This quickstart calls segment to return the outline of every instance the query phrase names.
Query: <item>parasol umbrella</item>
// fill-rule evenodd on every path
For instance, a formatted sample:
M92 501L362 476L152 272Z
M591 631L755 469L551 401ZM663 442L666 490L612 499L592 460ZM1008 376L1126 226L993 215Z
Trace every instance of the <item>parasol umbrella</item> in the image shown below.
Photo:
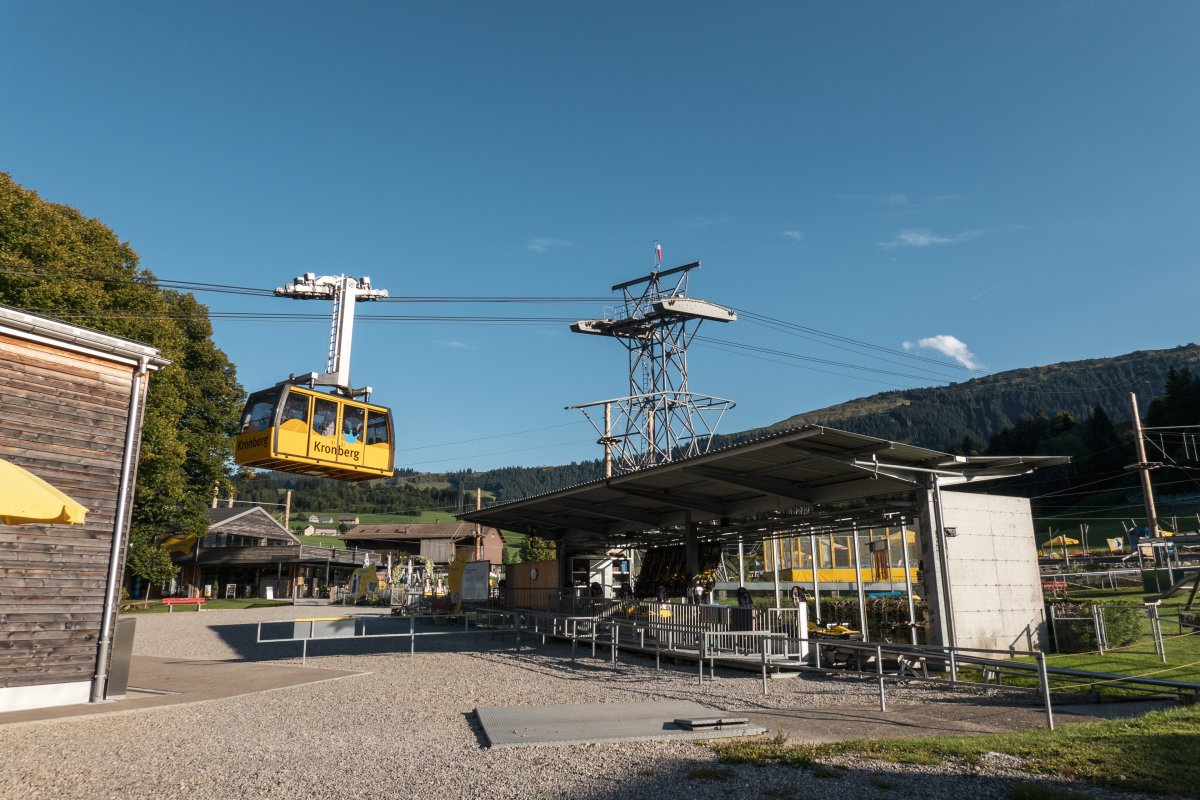
M11 462L0 459L0 524L8 525L65 523L70 524L84 524L86 508L47 482Z
M1058 535L1048 540L1043 546L1070 546L1079 544L1079 540L1062 535Z

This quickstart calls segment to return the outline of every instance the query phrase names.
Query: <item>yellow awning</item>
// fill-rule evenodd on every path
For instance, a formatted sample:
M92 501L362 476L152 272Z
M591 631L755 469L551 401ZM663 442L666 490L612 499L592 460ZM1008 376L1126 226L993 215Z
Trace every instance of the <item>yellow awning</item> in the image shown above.
M87 509L55 487L24 469L0 458L0 523L7 525L64 523L69 524L84 524Z
M1080 544L1079 540L1069 537L1063 535L1059 535L1048 540L1043 546L1052 546L1075 545Z

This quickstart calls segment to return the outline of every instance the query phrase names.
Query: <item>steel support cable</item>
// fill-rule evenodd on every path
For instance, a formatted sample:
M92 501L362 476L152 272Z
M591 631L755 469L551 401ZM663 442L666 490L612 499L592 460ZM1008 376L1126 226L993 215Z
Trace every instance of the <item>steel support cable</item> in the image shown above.
M501 316L399 315L358 315L355 321L376 322L482 324L565 324L574 321L574 317ZM51 310L22 308L17 310L29 313L52 313L60 318L83 319L95 316L109 319L186 320L195 319L194 315L182 314L149 314L134 312L99 310ZM208 319L235 321L272 322L317 320L328 321L329 314L277 312L218 312L208 311Z
M1192 476L1187 474L1187 470L1197 469L1193 467L1186 467L1180 464L1160 445L1147 437L1142 437L1162 453L1165 458L1177 469L1184 471L1185 476L1193 483L1200 487L1200 480Z
M823 374L838 376L902 389L910 388L908 385L823 369L793 362L774 359L750 353L746 353L730 348L725 348L718 344L700 342L696 346L703 348L710 348L736 354L744 357L816 372Z
M571 422L552 426L548 426L507 433L496 434L492 435L436 444L432 444L409 448L397 448L394 452L410 452L418 450L472 443L487 440L550 430L557 429L565 427L576 426L578 422Z
M749 321L776 331L786 333L790 335L857 355L900 366L906 366L903 363L884 356L861 352L850 347L841 345L828 341L816 336L812 336L750 319ZM918 360L934 363L940 366L954 366L947 363L921 357ZM962 376L956 375L943 375L948 380L959 380Z
M439 463L445 461L462 460L508 454L513 453L536 451L569 446L581 446L594 444L593 440L576 440L568 442L563 442L532 447L507 450L488 453L483 453L412 462L407 462L407 465Z
M897 349L875 344L868 342L775 318L743 309L732 308L739 314L749 319L777 328L786 328L875 350L905 357L909 359L923 361L945 367L949 366L971 372L981 372L981 370L969 368L962 365L953 365L946 362Z
M780 350L742 343L697 336L696 341L719 345L754 352L780 356L793 359L858 370L877 374L908 378L915 380L927 381L931 379L931 375L918 375L882 369L877 367L861 366L843 362L801 355ZM945 376L939 376L940 380Z
M1033 500L1056 496L1069 496L1077 490L1085 487L1107 482L1119 478L1125 477L1129 474L1124 471L1097 480L1069 487L1065 489L1034 496L1028 499ZM1080 492L1080 494L1092 494L1092 492Z

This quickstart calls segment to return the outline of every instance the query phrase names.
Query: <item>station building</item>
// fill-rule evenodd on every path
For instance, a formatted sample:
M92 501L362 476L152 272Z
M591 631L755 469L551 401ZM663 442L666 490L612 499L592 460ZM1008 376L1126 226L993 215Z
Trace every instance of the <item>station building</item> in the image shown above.
M462 514L459 519L551 539L558 546L553 579L541 566L536 585L563 593L574 592L572 568L581 559L607 557L614 549L643 553L643 570L661 564L655 580L639 580L635 592L640 597L650 597L661 586L674 596L686 593L689 584L712 566L712 555L730 546L761 542L764 552L783 553L775 544L807 538L809 547L795 549L788 577L792 583L815 571L809 590L820 594L822 573L831 563L812 563L812 554L833 559L837 543L862 535L890 550L886 563L907 556L916 561L889 580L908 580L907 595L919 595L926 603L923 638L927 645L1032 650L1044 642L1045 618L1029 500L986 492L988 482L1067 462L1067 457L960 456L811 424L741 444L522 500ZM875 567L874 558L849 573L861 594L866 570ZM918 625L910 608L909 625Z

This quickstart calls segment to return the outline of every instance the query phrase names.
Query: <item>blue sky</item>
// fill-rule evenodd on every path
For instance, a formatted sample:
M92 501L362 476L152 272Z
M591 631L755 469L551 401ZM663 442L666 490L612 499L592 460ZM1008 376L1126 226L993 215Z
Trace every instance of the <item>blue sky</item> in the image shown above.
M393 296L607 297L611 284L647 273L652 241L662 240L666 265L704 259L689 286L693 296L945 362L943 368L891 354L892 364L743 320L703 334L796 354L904 373L891 375L695 345L689 352L691 389L737 401L721 430L746 429L870 393L971 377L957 363L990 372L1194 341L1200 132L1200 5L1190 2L516 3L48 3L0 2L0 77L6 122L0 129L0 169L43 196L105 221L163 278L273 288L301 273L369 275ZM616 342L571 334L564 324L387 323L362 321L356 332L352 374L395 410L401 465L431 470L562 463L599 455L590 426L565 406L625 393L625 354ZM326 322L216 321L216 336L248 390L325 366ZM359 305L359 313L601 317L605 305L427 305ZM321 304L203 293L212 311L324 312Z

